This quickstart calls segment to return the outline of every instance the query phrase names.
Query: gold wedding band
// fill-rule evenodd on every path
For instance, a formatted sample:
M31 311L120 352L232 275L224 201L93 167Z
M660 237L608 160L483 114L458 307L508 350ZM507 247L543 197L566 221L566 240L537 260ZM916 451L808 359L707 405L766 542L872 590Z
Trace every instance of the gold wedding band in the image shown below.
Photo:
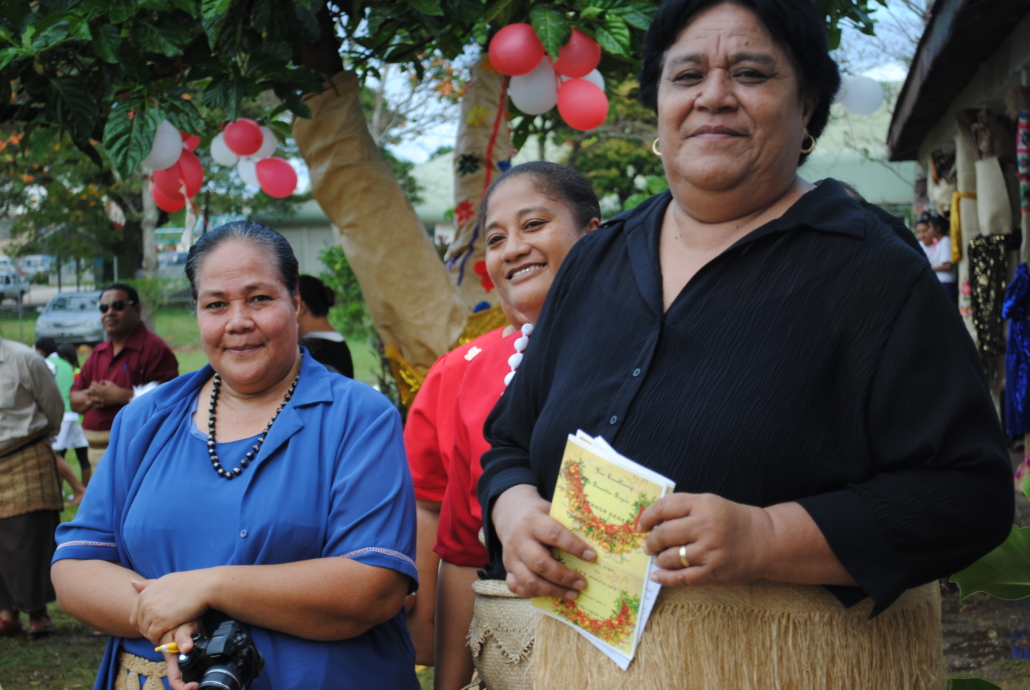
M686 546L679 546L679 558L683 568L689 568L690 565L686 557Z

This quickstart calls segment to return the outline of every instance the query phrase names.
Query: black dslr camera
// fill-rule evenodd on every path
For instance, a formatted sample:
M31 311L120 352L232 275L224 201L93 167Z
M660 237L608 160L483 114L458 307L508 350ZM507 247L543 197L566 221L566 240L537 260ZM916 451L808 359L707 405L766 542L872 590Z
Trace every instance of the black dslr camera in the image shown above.
M246 690L250 685L251 681L259 676L264 666L264 661L249 635L233 619L221 623L209 639L198 633L193 635L194 647L188 654L179 654L177 661L184 682L200 682L199 690Z

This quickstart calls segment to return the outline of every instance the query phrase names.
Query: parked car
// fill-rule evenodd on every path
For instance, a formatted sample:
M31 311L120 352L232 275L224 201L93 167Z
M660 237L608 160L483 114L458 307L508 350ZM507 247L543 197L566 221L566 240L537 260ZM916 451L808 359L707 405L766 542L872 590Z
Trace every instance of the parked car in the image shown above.
M13 259L9 257L0 255L0 272L19 273L17 262Z
M10 299L16 302L20 301L20 298L28 292L30 287L28 280L23 277L16 272L0 271L0 303L6 299Z
M158 274L159 278L185 278L185 266L188 253L186 252L171 251L159 253L157 258L159 263Z
M101 291L59 293L53 297L42 311L37 320L35 333L37 338L47 336L52 338L58 343L88 344L92 346L105 340L106 336L102 323L102 317L98 305Z

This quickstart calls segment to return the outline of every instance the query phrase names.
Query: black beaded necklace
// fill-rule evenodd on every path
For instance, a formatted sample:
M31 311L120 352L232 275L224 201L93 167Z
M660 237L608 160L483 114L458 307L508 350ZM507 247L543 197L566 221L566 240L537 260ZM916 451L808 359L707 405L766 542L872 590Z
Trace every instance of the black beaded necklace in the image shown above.
M240 461L239 466L233 467L231 471L223 468L218 458L215 446L215 413L217 400L221 384L220 374L215 373L213 380L213 386L209 410L209 417L207 441L208 451L213 467L218 475L230 480L239 475L257 455L270 429L281 412L292 397L299 380L299 373L286 394L283 401L252 447L251 451L247 452L245 458Z

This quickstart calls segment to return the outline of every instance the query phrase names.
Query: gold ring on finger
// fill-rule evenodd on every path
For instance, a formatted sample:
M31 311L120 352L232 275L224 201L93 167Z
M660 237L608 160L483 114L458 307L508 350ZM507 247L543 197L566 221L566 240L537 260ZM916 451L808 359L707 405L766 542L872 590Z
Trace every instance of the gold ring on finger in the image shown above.
M683 568L689 568L690 566L686 556L686 546L679 546L679 558Z

